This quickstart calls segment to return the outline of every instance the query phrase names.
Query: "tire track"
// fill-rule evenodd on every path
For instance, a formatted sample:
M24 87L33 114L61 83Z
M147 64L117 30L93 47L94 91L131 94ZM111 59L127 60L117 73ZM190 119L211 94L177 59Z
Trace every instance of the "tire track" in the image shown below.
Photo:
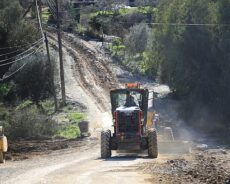
M79 54L86 62L89 68L95 76L95 79L101 87L106 89L109 90L118 86L118 81L116 77L109 68L106 64L104 60L98 57L96 57L100 54L91 49L84 44L84 41L81 41L73 35L68 34L64 34L64 38L69 42L72 47L73 48L77 50Z
M110 107L108 98L109 90L116 87L118 85L118 81L111 71L102 59L97 58L98 53L94 53L91 49L82 44L79 44L80 40L78 38L77 40L73 38L71 42L70 37L66 36L64 32L63 37L63 46L69 55L74 59L75 63L73 70L74 72L75 78L80 85L96 102L97 107L102 111L109 111ZM48 36L51 40L51 46L56 50L58 49L56 36L52 35L55 34L51 31L52 32L48 32Z

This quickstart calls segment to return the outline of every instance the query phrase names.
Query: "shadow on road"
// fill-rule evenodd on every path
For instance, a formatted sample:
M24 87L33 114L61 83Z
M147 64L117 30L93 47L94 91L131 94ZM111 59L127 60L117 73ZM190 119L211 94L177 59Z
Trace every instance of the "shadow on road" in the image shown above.
M97 158L97 160L112 161L133 161L139 159L151 159L147 156L134 154L130 155L131 154L125 155L121 154L123 155L116 155L109 158L104 159L100 158Z

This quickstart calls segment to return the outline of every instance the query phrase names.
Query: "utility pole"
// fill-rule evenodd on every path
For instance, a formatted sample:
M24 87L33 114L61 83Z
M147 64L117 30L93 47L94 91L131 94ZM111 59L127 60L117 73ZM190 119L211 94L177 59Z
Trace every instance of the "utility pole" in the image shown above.
M37 1L33 0L31 10L31 14L32 18L36 18L37 17L36 10L36 2Z
M63 60L62 45L61 35L60 22L59 9L59 5L58 0L55 0L56 5L56 9L57 25L57 33L58 37L59 51L60 67L60 71L61 87L62 103L63 107L64 106L66 105L66 101L65 86L64 68L63 64Z
M57 112L58 108L57 98L56 93L54 80L54 76L53 65L50 58L49 46L48 43L47 35L48 34L44 33L45 39L46 48L47 52L48 61L50 69L51 81L52 85L51 83L52 87L52 93L54 98L55 112Z
M43 1L39 0L38 3L39 9L40 19L42 22L42 2Z

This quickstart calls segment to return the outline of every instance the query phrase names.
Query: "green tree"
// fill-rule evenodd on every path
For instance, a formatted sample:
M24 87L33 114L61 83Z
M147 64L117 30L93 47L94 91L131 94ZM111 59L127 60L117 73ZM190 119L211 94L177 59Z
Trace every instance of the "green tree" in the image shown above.
M0 60L4 60L5 59L10 58L18 54L23 51L16 52L12 54L8 55L3 55L5 54L20 49L27 49L24 47L8 48L8 47L12 47L19 46L27 44L32 43L38 38L38 32L34 27L34 26L30 24L23 19L23 10L20 5L18 1L19 0L10 0L12 1L5 0L1 0L0 3L0 47L3 48L7 47L8 49L6 49L0 50ZM6 65L8 66L0 67L0 76L1 78L8 69L9 69L10 65Z
M156 16L156 21L166 23L166 24L154 26L154 35L153 44L153 55L161 61L161 78L164 83L168 83L177 97L183 101L180 111L184 118L192 123L197 122L201 119L205 122L215 122L217 118L223 122L230 118L228 111L230 102L230 88L227 84L230 79L229 71L230 67L229 62L229 49L230 27L222 24L229 24L230 10L230 2L226 0L214 1L210 0L206 1L194 0L162 0L159 4ZM219 124L213 123L212 126L215 127ZM203 24L214 24L212 25L201 25ZM202 24L200 25L190 25L192 24ZM204 114L204 108L206 114Z
M146 50L148 43L148 39L150 35L151 32L148 26L149 25L143 24L142 23L137 25L136 25L130 28L130 32L129 33L126 37L125 39L125 43L127 50L130 55L134 56L139 53L140 54L141 54Z
M51 93L51 88L50 69L48 64L47 57L42 53L38 53L36 54L31 56L23 60L12 65L12 66L9 71L9 74L19 69L22 65L26 64L20 72L16 74L16 75L13 80L15 84L18 97L20 97L20 99L26 99L30 98L32 100L39 106L39 102L40 100L48 97Z

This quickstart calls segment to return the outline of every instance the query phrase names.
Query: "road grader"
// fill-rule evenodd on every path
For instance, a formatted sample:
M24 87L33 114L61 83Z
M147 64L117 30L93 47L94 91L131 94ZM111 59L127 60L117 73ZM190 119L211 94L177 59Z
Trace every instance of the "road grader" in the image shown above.
M148 150L148 156L152 158L157 158L158 154L157 135L156 129L152 127L147 127L148 101L149 93L148 89L144 89L140 88L140 84L130 83L131 84L126 84L126 88L122 89L115 89L110 92L111 100L111 107L113 120L113 124L114 130L112 135L110 130L102 131L101 134L101 158L107 158L111 157L111 150L130 150L134 151L143 150Z
M7 151L8 147L7 140L6 136L4 136L4 131L2 126L0 126L0 163L4 163L5 161L5 154Z
M174 140L172 128L168 127L163 127L158 125L159 121L157 118L158 115L154 112L149 112L149 102L153 103L153 100L150 101L151 96L149 90L145 88L141 88L139 83L127 83L123 89L119 89L111 90L110 94L111 102L111 106L113 126L113 132L110 130L105 130L101 131L101 158L109 158L112 154L112 150L123 151L134 151L138 152L142 150L147 150L149 158L158 158L158 146L162 150L181 147L182 143ZM161 140L162 141L158 142L158 133Z

